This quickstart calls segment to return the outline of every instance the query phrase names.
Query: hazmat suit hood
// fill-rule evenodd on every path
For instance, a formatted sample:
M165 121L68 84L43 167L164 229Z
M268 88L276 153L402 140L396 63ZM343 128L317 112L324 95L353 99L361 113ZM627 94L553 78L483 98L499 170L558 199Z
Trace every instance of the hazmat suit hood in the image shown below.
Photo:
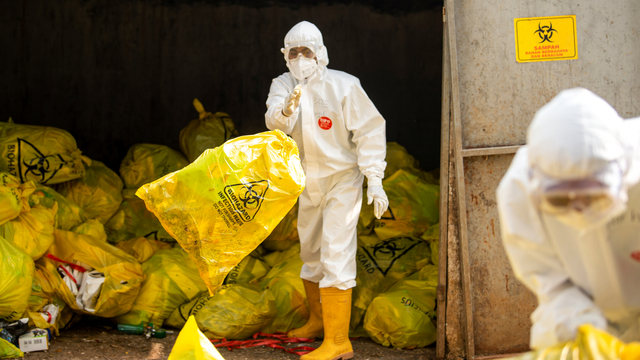
M640 179L640 149L637 131L628 131L626 124L613 107L597 95L584 88L573 88L560 93L537 112L528 130L527 139L530 168L538 170L548 177L559 180L588 179L608 168L617 169L625 188L635 185Z
M305 46L310 48L315 52L318 66L315 73L323 73L329 62L327 49L324 45L322 35L319 29L313 24L307 21L301 21L290 29L290 30L286 35L284 41L284 46L281 50L284 54L285 61L287 62L287 66L291 69L291 62L288 58L288 53L287 49L295 47Z

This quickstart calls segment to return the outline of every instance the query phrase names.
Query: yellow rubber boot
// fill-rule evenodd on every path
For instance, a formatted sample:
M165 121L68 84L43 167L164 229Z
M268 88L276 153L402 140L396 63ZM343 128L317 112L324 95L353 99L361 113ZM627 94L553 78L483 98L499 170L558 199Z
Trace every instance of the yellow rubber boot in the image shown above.
M313 338L320 337L324 334L324 330L322 312L322 307L320 301L320 293L319 284L303 279L303 282L310 310L310 317L306 324L298 329L293 329L287 333L287 337L308 338Z
M301 357L300 360L344 360L353 358L353 349L348 336L351 311L352 289L342 290L335 288L321 288L320 293L322 300L322 304L324 328L324 340L321 346L317 349Z

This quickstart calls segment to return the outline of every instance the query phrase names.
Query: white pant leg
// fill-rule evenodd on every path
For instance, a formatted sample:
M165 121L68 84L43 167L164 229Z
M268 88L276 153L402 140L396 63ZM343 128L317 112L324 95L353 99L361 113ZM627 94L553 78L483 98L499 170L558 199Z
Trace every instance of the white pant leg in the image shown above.
M300 257L303 262L300 277L311 282L319 283L324 276L321 263L320 250L322 235L322 223L323 225L322 211L325 201L323 199L318 207L313 205L305 189L299 198L299 205L297 226L301 247Z
M364 177L356 168L354 171L341 174L336 177L333 188L328 193L325 200L326 204L323 211L321 259L324 275L320 283L320 288L333 287L345 290L356 286L356 267L357 235L357 225L362 203L362 185Z

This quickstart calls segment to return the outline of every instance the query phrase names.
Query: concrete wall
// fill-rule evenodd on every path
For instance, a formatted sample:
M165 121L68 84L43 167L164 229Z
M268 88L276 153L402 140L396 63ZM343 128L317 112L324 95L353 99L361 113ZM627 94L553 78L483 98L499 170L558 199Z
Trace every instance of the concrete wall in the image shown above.
M314 22L323 32L330 59L330 67L348 72L360 78L365 89L387 121L388 139L406 146L428 171L439 166L439 143L442 19L440 6L399 11L390 11L350 2L293 6L252 1L246 6L211 1L125 0L24 0L0 2L0 80L0 122L11 116L18 123L56 126L72 132L85 155L104 162L116 171L128 148L135 143L161 143L178 149L178 132L197 114L190 102L197 97L208 111L228 111L242 135L266 130L264 123L265 102L271 79L287 70L280 50L284 36L291 26L304 19Z

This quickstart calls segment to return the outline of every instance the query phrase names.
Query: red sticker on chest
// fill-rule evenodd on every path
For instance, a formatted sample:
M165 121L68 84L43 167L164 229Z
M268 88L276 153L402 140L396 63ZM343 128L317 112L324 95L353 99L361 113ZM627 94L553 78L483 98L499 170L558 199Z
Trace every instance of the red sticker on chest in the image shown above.
M640 262L640 251L635 251L631 253L631 258L633 258L635 260Z
M325 130L329 130L332 126L332 121L330 118L326 117L320 117L318 120L318 124L321 129Z

